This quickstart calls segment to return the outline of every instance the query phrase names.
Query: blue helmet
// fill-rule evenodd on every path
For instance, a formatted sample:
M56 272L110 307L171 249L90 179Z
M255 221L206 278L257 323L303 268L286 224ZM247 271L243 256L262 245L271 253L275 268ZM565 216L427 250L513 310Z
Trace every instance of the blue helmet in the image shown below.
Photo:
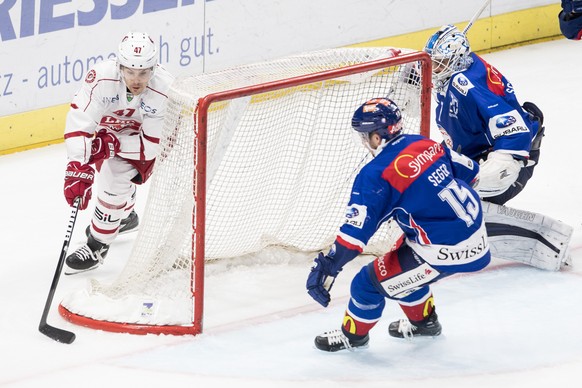
M377 132L383 140L388 141L401 133L402 127L402 116L399 108L393 101L387 98L375 98L366 102L355 111L352 120L352 126L354 130L367 137L373 132Z

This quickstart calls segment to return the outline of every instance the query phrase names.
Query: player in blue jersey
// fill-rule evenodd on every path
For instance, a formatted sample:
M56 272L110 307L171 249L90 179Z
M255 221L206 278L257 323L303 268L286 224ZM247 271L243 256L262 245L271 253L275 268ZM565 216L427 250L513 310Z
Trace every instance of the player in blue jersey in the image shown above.
M561 32L566 38L574 40L581 40L582 36L582 1L578 0L562 0L561 3L562 10L558 15Z
M453 25L446 25L430 37L424 49L432 58L433 91L437 104L435 117L446 146L480 163L479 182L474 188L482 199L491 251L494 256L517 261L543 269L554 271L559 270L570 261L568 248L573 229L568 225L544 215L505 207L505 203L520 193L533 174L540 157L540 148L544 132L542 111L532 102L519 103L512 85L501 72L471 50L467 36Z
M520 105L512 85L502 73L471 50L466 36L453 25L446 25L430 37L424 49L432 58L434 93L437 104L435 118L447 146L480 163L480 182L475 188L484 200L501 205L517 195L524 187L532 175L539 159L539 150L544 131L543 124L543 114L535 104L528 102Z
M335 241L327 255L321 254L315 259L306 284L308 294L325 307L330 303L330 284L346 264L358 256L381 225L389 220L395 221L405 233L395 249L369 263L354 278L351 285L351 296L341 328L316 337L315 344L318 349L330 352L367 346L369 339L369 332L381 317L387 298L398 302L407 318L390 324L389 333L393 337L436 336L442 332L429 285L453 273L479 271L490 263L489 247L479 197L472 187L478 173L478 165L469 159L423 136L403 133L401 112L394 102L385 97L369 100L355 111L351 126L361 135L364 145L374 154L374 159L364 166L355 179L347 209L345 223L341 226Z

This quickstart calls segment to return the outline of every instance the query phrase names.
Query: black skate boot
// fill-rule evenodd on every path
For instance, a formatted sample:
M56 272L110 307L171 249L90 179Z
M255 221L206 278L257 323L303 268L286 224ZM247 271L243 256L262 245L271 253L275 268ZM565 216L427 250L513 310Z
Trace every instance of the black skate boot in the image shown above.
M139 218L136 212L133 209L130 214L126 218L122 219L120 225L119 234L122 234L134 231L138 231L137 230L139 223ZM87 226L85 233L88 238L90 234L90 226Z
M391 323L388 330L390 335L393 337L410 339L417 336L437 336L441 334L442 329L441 325L438 321L438 317L434 308L430 315L422 321L410 321L407 319L403 319Z
M107 254L109 249L109 245L100 242L94 239L92 235L89 235L87 243L78 249L66 258L66 263L69 268L65 272L66 275L70 275L86 271L97 268L103 261Z
M334 352L345 349L352 351L356 348L368 348L369 334L359 339L350 339L340 330L335 330L330 332L326 332L315 338L315 345L318 349L329 352Z

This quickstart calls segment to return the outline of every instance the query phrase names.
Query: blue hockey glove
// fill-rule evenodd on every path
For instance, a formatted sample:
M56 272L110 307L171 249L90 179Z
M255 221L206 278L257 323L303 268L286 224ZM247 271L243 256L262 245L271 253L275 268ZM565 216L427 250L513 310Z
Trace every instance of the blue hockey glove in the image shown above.
M331 299L329 292L338 273L338 270L334 271L335 266L333 261L330 257L326 256L322 253L319 253L318 257L314 259L312 267L307 279L306 286L309 295L324 307L328 306ZM331 276L331 280L327 278Z

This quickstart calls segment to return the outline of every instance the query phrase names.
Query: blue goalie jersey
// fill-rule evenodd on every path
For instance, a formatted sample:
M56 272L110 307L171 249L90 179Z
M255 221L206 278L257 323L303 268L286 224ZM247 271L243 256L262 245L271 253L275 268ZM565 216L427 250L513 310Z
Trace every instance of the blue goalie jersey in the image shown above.
M473 63L468 69L453 75L445 91L436 95L437 104L436 113L436 119L439 129L442 133L446 145L450 148L477 161L492 151L503 150L518 159L528 159L532 140L538 131L539 123L533 120L528 113L523 110L515 95L512 85L498 70L474 53L470 53Z
M469 184L478 173L478 165L466 157L460 155L423 136L403 134L388 142L382 151L361 170L354 182L345 222L341 227L336 242L341 251L362 252L369 240L383 223L392 217L403 231L408 245L435 269L450 272L479 270L489 263L488 244L478 195Z

